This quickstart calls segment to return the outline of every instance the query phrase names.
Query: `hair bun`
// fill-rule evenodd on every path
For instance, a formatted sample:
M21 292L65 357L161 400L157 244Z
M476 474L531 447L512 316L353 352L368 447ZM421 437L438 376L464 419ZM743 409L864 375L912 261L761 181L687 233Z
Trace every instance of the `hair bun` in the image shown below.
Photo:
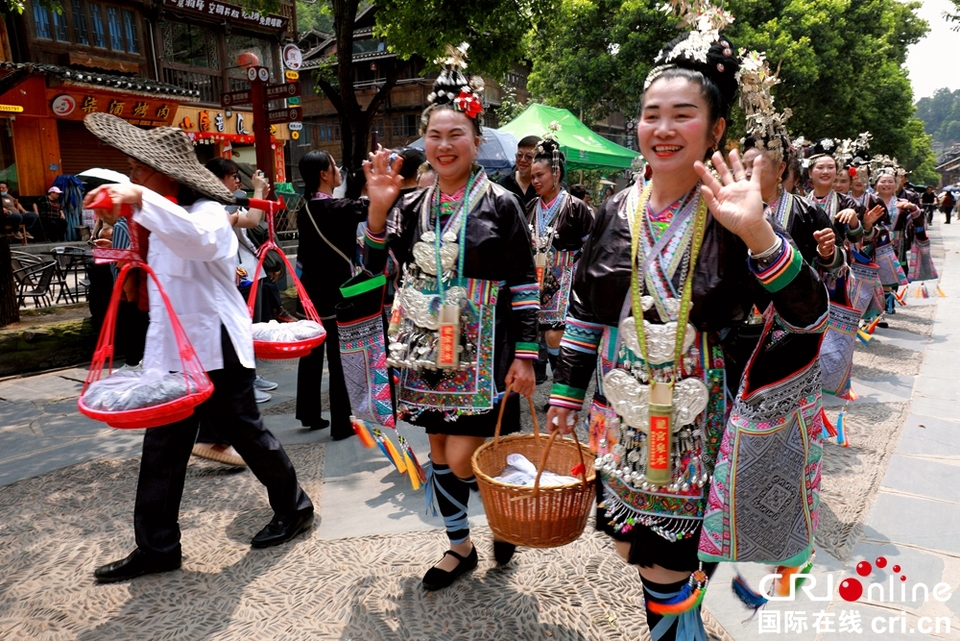
M665 45L656 59L657 65L668 65L700 72L720 89L722 101L724 114L734 100L739 84L737 77L740 66L736 46L723 34L711 42L700 31L690 31L675 38Z

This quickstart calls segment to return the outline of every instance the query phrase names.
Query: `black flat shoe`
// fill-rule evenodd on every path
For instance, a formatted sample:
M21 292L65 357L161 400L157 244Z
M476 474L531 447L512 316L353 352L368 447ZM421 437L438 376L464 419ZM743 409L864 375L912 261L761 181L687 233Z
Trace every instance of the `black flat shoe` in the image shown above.
M494 558L499 565L506 565L512 558L516 550L516 545L505 541L499 541L494 538L493 543Z
M452 584L459 576L476 568L478 564L478 556L475 546L468 555L464 557L451 550L446 551L444 556L450 555L459 560L459 564L451 571L445 571L435 567L430 568L424 576L422 580L423 587L427 590L433 591L445 588Z
M321 418L318 423L312 425L306 426L310 431L314 431L324 429L330 426L330 421L326 419Z
M175 560L156 558L142 552L138 548L125 558L102 566L95 570L94 575L99 583L110 583L132 579L143 575L166 572L176 570L182 566L179 558Z
M263 528L251 541L252 548L264 548L279 545L289 541L312 526L314 518L314 508L309 508L285 517L275 516L268 525Z

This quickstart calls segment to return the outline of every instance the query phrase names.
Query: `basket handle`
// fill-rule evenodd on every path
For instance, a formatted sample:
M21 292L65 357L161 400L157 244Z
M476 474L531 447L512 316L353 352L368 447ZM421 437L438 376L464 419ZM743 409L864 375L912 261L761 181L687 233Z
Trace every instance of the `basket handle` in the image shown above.
M553 432L550 436L542 455L534 485L531 492L530 498L534 498L539 494L540 486L540 480L546 464L550 450L554 442L559 435L559 432ZM580 444L575 428L572 433L577 449L581 464L580 471L583 483L586 483L586 467L581 444ZM515 497L515 500L524 497Z
M512 385L507 387L503 395L500 405L495 431L493 446L494 448L499 447L500 440L501 426L507 399L512 392ZM537 414L533 403L532 396L527 396L533 421L534 435L539 445L541 438Z
M265 242L257 250L258 263L254 273L248 298L248 314L253 318L257 292L259 287L260 275L263 271L263 266L269 250L276 250L279 256L286 267L298 294L306 318L322 325L323 324L306 290L284 252L274 241L274 213L267 210L268 227L270 234Z

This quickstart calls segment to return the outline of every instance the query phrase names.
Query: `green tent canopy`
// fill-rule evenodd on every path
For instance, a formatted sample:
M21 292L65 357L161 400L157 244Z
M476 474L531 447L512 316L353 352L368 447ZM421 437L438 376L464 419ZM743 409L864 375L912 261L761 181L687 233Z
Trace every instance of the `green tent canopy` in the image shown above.
M593 132L575 117L569 110L533 104L515 119L500 127L500 131L504 131L513 134L518 140L529 135L543 136L549 129L549 125L556 120L562 128L556 133L556 137L567 159L566 167L568 171L612 168L617 169L629 169L632 160L641 154L614 143Z

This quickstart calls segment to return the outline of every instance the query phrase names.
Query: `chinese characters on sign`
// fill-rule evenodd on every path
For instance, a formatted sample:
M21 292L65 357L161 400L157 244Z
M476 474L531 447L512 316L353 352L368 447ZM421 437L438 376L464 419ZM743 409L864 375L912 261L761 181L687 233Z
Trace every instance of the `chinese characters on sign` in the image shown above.
M166 6L202 13L208 16L216 16L242 23L275 29L286 29L288 22L287 17L264 15L256 11L248 11L236 6L213 0L165 0Z

